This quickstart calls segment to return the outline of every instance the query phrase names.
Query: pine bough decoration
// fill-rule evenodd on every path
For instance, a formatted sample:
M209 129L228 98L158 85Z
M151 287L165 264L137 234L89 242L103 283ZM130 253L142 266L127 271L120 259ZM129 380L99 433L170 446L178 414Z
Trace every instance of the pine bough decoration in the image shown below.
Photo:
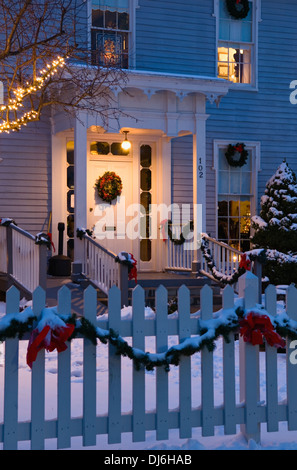
M245 341L255 345L267 343L277 348L286 346L283 337L292 340L297 340L297 322L289 318L285 312L273 317L260 305L251 310L243 310L240 298L234 308L218 312L218 316L207 321L199 320L199 326L197 335L187 338L179 344L171 347L164 353L149 353L132 347L113 329L106 330L94 325L85 318L77 318L76 314L68 315L58 314L57 307L44 308L38 321L30 306L25 308L23 312L6 315L0 319L0 342L10 338L17 338L22 339L26 333L31 333L27 354L27 363L31 367L40 349L63 351L67 348L66 342L78 337L88 338L95 346L98 340L104 344L111 343L116 349L117 354L132 359L137 370L144 366L148 371L161 366L170 371L170 365L179 365L180 359L184 356L191 356L206 347L210 351L215 350L215 341L221 336L229 343L229 335L239 333Z

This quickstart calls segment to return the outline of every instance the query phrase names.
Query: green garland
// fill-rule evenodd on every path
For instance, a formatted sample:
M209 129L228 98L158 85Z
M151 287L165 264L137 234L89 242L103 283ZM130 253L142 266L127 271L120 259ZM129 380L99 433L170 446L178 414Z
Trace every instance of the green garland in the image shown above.
M249 6L249 1L247 0L226 0L226 4L228 11L230 15L237 19L242 19L246 18L248 14L250 9Z
M113 329L105 330L95 326L88 320L83 317L79 318L74 314L67 316L60 316L66 324L75 324L75 329L69 340L70 341L78 337L82 337L90 340L92 344L97 345L97 340L104 344L111 343L116 349L116 354L126 357L134 361L136 369L144 367L148 370L152 370L156 367L164 367L166 371L170 371L170 365L179 365L181 358L185 356L189 357L200 351L205 347L210 351L215 350L215 342L221 335L228 344L230 342L229 335L232 333L238 333L240 325L240 321L248 313L241 307L234 307L233 311L224 312L220 317L205 322L199 319L199 329L198 334L193 337L189 337L179 344L171 347L167 351L162 354L157 354L145 352L138 349L136 350L131 346ZM22 339L25 333L31 333L36 326L37 319L32 310L26 321L22 322L12 317L8 326L1 331L1 319L0 322L0 341L4 341L9 338L17 338ZM284 314L270 318L275 330L275 331L283 337L293 340L297 340L297 323L284 315ZM260 307L261 313L270 316L263 307Z
M189 221L182 229L182 231L179 238L174 238L173 235L171 227L172 227L172 222L173 221L169 220L166 223L168 236L171 241L176 245L183 245L186 241L188 236L193 229L194 228L193 221Z
M92 237L93 233L93 231L88 229L81 228L77 228L76 235L80 240L82 240L83 236L87 234L90 237Z

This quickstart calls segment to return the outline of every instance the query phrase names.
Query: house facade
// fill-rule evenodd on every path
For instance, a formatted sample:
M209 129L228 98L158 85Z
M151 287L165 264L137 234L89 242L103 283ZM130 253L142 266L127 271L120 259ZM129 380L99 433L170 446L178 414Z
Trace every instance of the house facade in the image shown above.
M196 218L195 205L201 206L201 230L243 251L249 248L250 220L259 210L259 202L267 181L285 157L292 170L297 171L297 132L296 107L290 100L290 85L297 77L297 32L294 20L297 8L294 0L251 0L242 4L248 5L248 13L242 18L232 17L226 0L190 0L186 2L163 0L87 0L85 4L84 28L87 41L94 54L94 61L104 66L114 63L125 70L125 80L118 86L111 85L108 91L112 96L116 115L105 120L93 113L84 113L72 118L54 110L18 133L0 138L0 214L12 218L21 226L32 233L45 231L51 214L53 241L57 247L57 223L65 222L65 245L74 262L79 264L81 255L75 234L78 227L93 228L100 244L114 252L127 251L133 253L141 271L161 271L166 265L166 252L160 230L163 219L172 218L179 207L183 210L182 219L176 219L180 224ZM95 189L96 181L107 171L114 172L122 179L121 197L106 205ZM225 157L229 145L243 144L248 153L244 166L232 166ZM157 207L157 236L152 236L149 228L152 217L151 204ZM143 221L141 236L136 236L135 217ZM123 151L121 145L126 136L132 145L130 151ZM161 206L172 207L172 214L166 215ZM143 212L136 212L140 203ZM126 233L129 225L132 235Z

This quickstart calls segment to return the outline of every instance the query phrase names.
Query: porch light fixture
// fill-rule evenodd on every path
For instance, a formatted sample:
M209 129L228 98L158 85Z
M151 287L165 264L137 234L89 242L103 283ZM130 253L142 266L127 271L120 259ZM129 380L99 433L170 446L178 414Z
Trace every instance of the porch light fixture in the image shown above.
M121 145L122 149L127 151L131 149L131 142L128 140L127 135L130 132L128 131L123 131L124 135L125 133L125 138Z

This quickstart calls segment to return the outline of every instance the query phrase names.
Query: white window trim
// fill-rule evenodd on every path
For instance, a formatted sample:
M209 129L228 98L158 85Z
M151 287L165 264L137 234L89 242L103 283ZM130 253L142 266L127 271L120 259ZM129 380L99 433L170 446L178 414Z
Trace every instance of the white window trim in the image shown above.
M258 40L259 36L258 31L258 23L262 21L261 16L261 0L248 0L253 2L254 6L253 11L253 46L252 69L252 84L246 84L229 82L231 83L230 89L241 91L249 91L258 92ZM216 45L215 58L216 56L215 65L215 76L219 75L218 74L218 55L219 33L219 0L214 0L214 11L213 15L216 19Z
M215 226L216 234L216 238L218 238L217 210L218 206L218 172L219 168L218 164L219 154L219 149L223 148L227 148L229 144L236 145L237 142L244 142L246 146L246 151L252 151L252 168L251 209L251 216L257 215L258 201L258 174L261 170L261 143L257 141L243 141L242 139L238 139L232 142L229 140L213 140L213 166L212 168L215 172L215 212L216 228Z
M128 51L129 59L129 69L136 69L136 9L139 8L139 0L129 0L129 53ZM92 0L88 0L87 6L88 30L88 45L89 51L91 48L91 39L92 17Z

